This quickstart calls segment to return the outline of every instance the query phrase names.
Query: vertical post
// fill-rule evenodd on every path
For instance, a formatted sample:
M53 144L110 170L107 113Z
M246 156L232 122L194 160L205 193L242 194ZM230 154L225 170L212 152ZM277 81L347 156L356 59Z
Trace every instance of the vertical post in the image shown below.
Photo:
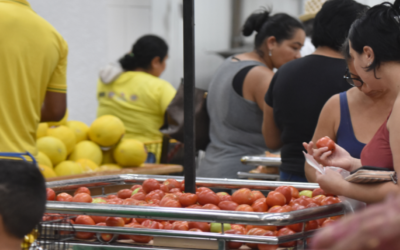
M184 154L185 152L184 161L185 191L188 192L195 193L195 178L196 180L195 171L196 173L195 164L195 140L194 107L195 74L195 57L194 24L194 0L183 0L183 14L184 48Z

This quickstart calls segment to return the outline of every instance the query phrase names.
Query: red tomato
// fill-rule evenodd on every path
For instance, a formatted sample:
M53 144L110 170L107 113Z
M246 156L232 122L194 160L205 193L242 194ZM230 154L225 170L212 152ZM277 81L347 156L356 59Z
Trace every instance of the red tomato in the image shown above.
M218 205L220 201L219 196L212 192L201 192L197 194L198 199L198 203L201 205L210 204Z
M195 204L193 205L192 205L185 208L194 209L202 209L203 207L201 205Z
M335 222L335 220L333 220L330 218L326 219L322 224L321 227L325 227Z
M306 207L307 208L315 207L319 207L319 205L313 202L309 203Z
M325 198L321 201L321 206L325 205L336 204L334 203L338 203L341 201L338 198L330 196L329 196Z
M316 220L319 226L321 227L324 221L328 219L329 218L320 218L322 219L318 219Z
M218 207L222 210L224 210L235 211L238 206L238 204L232 201L221 201L218 205Z
M146 220L148 219L142 218L137 218L135 219L137 223L137 224L141 224L142 223ZM132 223L131 222L131 224L132 224Z
M130 188L133 192L139 193L137 192L144 192L142 186L140 185L135 185Z
M294 231L286 227L283 228L278 231L278 235L276 236L281 236L290 235L295 233ZM291 241L293 242L290 242L279 244L279 246L286 247L292 247L296 245L296 241Z
M155 190L156 191L152 191L148 193L145 197L145 201L147 201L147 202L153 199L160 200L164 197L160 194L160 193Z
M166 221L161 224L164 226L164 230L172 230L172 223L171 223L167 221Z
M74 192L74 196L79 193L86 193L90 195L91 195L91 194L90 190L86 187L80 187Z
M147 228L154 229L163 229L164 227L161 223L154 221L150 220L146 220L142 222L141 225Z
M202 232L203 232L203 231L197 228L192 228L187 231L189 231Z
M113 236L113 234L110 234L106 233L108 234L102 233L104 234L100 234L100 236L103 240L103 241L107 242L111 241L111 240ZM106 223L102 222L98 223L97 222L96 226L106 226Z
M317 196L316 196L312 198L313 202L319 205L321 205L322 200L327 196L323 195L319 195Z
M304 206L296 203L291 206L292 207L292 211L294 211L303 209L307 208Z
M243 205L239 205L236 209L236 211L250 212L254 212L254 211L252 207L246 204L241 204Z
M219 207L213 204L207 204L203 206L202 205L202 209L217 210L221 210Z
M246 188L242 188L234 192L232 196L232 200L238 204L245 204L252 205L252 204L255 200L255 199L254 195L250 189Z
M325 137L320 138L317 142L316 144L317 148L328 147L328 150L334 151L335 147L335 142L328 137L329 136L325 136Z
M50 188L46 188L47 200L53 201L53 199L54 201L56 196L54 190Z
M171 190L170 188L170 193L182 193L180 188L172 188Z
M117 195L109 195L105 198L108 199L113 199L118 198Z
M107 200L106 203L106 204L110 204L121 205L123 204L123 200L119 199L109 199L111 200Z
M198 200L198 196L195 194L187 193L183 193L185 194L180 195L178 199L182 206L186 207L189 206L196 204L197 200Z
M246 228L242 225L236 224L231 224L231 229L233 229L237 230L241 232L241 234L246 234L247 232Z
M247 225L246 227L246 231L249 231L254 228L258 228L263 229L269 231L275 231L277 230L277 226L269 225L271 226L267 225Z
M229 249L239 249L243 244L244 243L238 242L229 242L228 240L227 245ZM232 229L225 231L225 234L237 234L241 235L245 233L241 232L243 231Z
M310 205L310 201L305 198L299 198L295 200L294 199L294 203L305 206L306 207L309 203Z
M89 194L85 193L79 193L77 194L73 197L72 202L79 202L86 203L90 203L92 202L92 198Z
M261 199L257 199L252 205L252 209L253 207L254 212L266 212L268 211L268 207L266 202L266 198L259 198Z
M169 193L169 189L170 191L169 187L163 184L160 185L160 190L164 192L165 193Z
M134 241L138 243L148 243L154 238L151 236L134 235L129 235L130 238ZM144 226L136 224L130 224L126 226L128 227L135 228L145 228Z
M299 198L299 191L297 190L298 189L292 186L288 186L291 188L292 193L292 197L295 198Z
M160 188L160 184L157 180L153 179L148 179L144 181L142 185L143 190L145 193L149 193L154 190L156 190Z
M169 193L167 194L165 194L163 198L170 198L174 200L178 201L179 199L177 195L178 194Z
M247 235L262 235L266 233L268 231L260 228L253 228L251 229L247 232ZM251 248L257 248L258 243L246 243L247 246Z
M138 193L134 194L130 197L133 199L138 200L142 200L144 201L146 197L146 194L144 193Z
M163 196L165 197L160 201L159 206L166 207L181 207L181 203L180 205L179 201L175 200L176 199L168 198L167 196Z
M95 225L95 223L91 217L86 215L79 215L75 220L75 224L91 225ZM76 232L76 234L75 236L80 239L89 239L93 238L94 234L95 233L81 232Z
M132 193L133 191L129 189L123 189L119 191L118 190L117 197L121 199L126 199L131 197L132 195Z
M287 205L285 205L281 207L277 210L277 213L281 213L290 212L292 211L292 207Z
M217 194L219 197L221 202L222 201L232 201L232 198L228 193L224 192L218 192Z
M313 221L308 221L306 224L305 231L307 231L314 230L319 228L319 225L317 221L315 220L311 220Z
M258 191L252 191L254 197L254 201L260 199L261 198L265 198L264 194L262 192Z
M125 222L123 218L119 217L107 217L106 221L105 222L107 226L117 227L121 227L125 226Z
M259 250L274 250L278 249L278 245L259 244L257 245ZM261 236L277 236L277 232L275 231L268 231Z
M133 219L131 218L122 217L122 218L124 221L125 225L128 224L132 223Z
M326 193L321 188L318 188L314 189L312 193L312 197L318 196L321 195L325 195L326 197Z
M213 192L210 188L204 187L199 187L201 188L197 188L196 193L196 194L200 193L204 191Z
M160 200L156 199L152 199L150 200L149 200L147 205L152 206L159 206Z
M276 187L275 191L281 193L286 199L286 204L289 204L290 200L291 202L292 194L292 189L288 186L281 186L277 188Z
M67 193L61 193L57 195L56 198L57 201L68 202L72 202L73 197Z
M126 199L122 202L122 205L139 205L140 202L144 202L145 201L140 201L130 198Z
M210 224L206 222L190 222L188 223L189 229L197 228L196 229L202 230L200 231L204 232L210 232Z
M174 221L176 222L172 223L172 230L188 231L189 229L189 225L187 221Z
M169 190L173 189L174 188L178 188L180 191L181 186L181 182L180 184L177 180L173 179L166 179L168 180L164 181L163 185L168 186Z
M302 231L303 223L295 223L297 224L292 224L287 226L287 228L288 228L296 232L300 232Z
M274 206L270 208L269 208L268 212L271 213L277 213L277 211L279 211L282 206Z
M286 204L286 200L285 196L280 193L281 192L271 191L268 195L266 199L267 204L270 208L271 207L278 205L282 206Z
M98 224L99 223L103 223L104 221L104 224L107 218L107 216L95 216L91 215L90 217L92 218L94 222Z

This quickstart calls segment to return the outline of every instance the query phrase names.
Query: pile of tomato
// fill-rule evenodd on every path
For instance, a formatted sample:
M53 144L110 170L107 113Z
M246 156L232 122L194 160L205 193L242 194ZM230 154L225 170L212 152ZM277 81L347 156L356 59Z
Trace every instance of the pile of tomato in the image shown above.
M76 190L73 196L67 193L60 193L56 195L52 189L47 188L47 199L66 202L77 202L124 205L133 206L173 207L191 209L203 209L237 211L252 212L282 213L341 202L337 197L326 195L322 189L318 188L312 191L309 196L300 196L298 190L291 186L281 186L268 193L266 198L262 192L244 188L237 190L231 195L224 192L217 193L206 187L200 187L196 189L196 194L184 193L184 183L171 178L160 184L156 179L148 179L141 185L135 185L128 189L122 189L116 195L112 194L105 197L92 198L89 188L81 187ZM70 221L74 224L79 224L105 226L114 226L138 228L143 228L205 232L213 232L218 233L222 231L221 226L215 228L215 223L180 221L154 220L135 218L130 218L81 215ZM268 236L280 236L293 234L302 231L302 222L282 227L276 226L256 226L250 225L226 224L225 234L234 234ZM339 216L308 221L305 226L306 231L317 229L326 226L341 217ZM152 236L126 235L119 235L119 239L129 239L139 243L147 243L152 240ZM251 248L265 250L277 249L278 245L273 245L246 243ZM95 233L77 232L75 236L80 239L93 239ZM239 248L244 244L239 242L228 242L230 249ZM114 235L108 234L101 234L101 238L105 241L110 241ZM293 247L297 242L287 242L278 246L284 247ZM43 220L50 220L55 219L55 215L45 215Z

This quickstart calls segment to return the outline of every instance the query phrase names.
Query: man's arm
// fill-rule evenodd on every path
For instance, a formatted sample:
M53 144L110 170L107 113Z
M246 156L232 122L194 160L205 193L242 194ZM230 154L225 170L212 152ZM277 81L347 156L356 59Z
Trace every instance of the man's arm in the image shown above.
M47 91L41 111L41 122L58 121L60 121L64 116L66 111L67 103L66 98L66 94L62 93Z

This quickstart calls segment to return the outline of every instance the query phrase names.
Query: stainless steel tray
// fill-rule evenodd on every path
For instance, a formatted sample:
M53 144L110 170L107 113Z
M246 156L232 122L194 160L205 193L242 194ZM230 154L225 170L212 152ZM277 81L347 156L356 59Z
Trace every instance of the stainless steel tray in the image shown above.
M273 167L278 167L280 166L282 162L280 157L275 157L257 156L245 156L241 158L241 162L246 165L247 165L260 166L258 165Z
M46 206L46 211L50 213L70 214L74 215L81 214L138 218L148 218L152 219L198 221L253 225L270 225L281 226L304 222L317 219L349 213L352 209L347 202L284 213L263 213L189 209L175 208L97 204L62 202L50 202ZM218 241L218 249L225 250L227 240L233 241L272 244L276 244L303 239L302 244L297 246L302 250L305 246L305 239L311 236L313 231L297 233L289 236L273 237L264 237L241 235L231 235L211 233L184 232L180 231L113 227L98 227L82 225L74 225L76 231L84 231L100 233L148 235L192 239L204 239ZM169 176L131 175L117 175L115 176L104 176L54 182L47 183L47 186L52 188L57 192L73 190L81 186L85 186L92 189L104 189L108 187L139 183L149 178L153 178L159 181L163 181L169 178L174 178L181 181L183 177ZM235 189L245 187L261 190L272 190L279 186L286 185L294 186L300 190L317 188L318 184L308 183L244 180L207 178L196 178L197 186L204 186L218 188L228 188ZM96 243L74 241L70 244L83 246L87 244L96 246ZM150 249L167 249L167 248L154 248ZM110 244L110 248L115 247Z

